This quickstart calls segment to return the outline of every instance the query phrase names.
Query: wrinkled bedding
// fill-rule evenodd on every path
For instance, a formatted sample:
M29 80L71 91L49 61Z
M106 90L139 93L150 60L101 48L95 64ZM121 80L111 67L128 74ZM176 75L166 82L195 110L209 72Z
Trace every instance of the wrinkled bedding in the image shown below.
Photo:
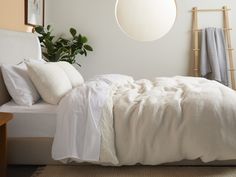
M154 165L186 159L191 160L199 158L204 162L208 162L216 160L227 160L236 159L236 92L215 81L211 81L201 78L184 77L158 78L151 80L146 79L135 81L131 77L122 75L102 75L94 78L83 85L73 90L64 97L60 103L57 124L57 128L52 150L52 157L56 160L60 160L64 162L77 161L75 162L90 161L88 162L116 165L133 165L139 163L147 165Z

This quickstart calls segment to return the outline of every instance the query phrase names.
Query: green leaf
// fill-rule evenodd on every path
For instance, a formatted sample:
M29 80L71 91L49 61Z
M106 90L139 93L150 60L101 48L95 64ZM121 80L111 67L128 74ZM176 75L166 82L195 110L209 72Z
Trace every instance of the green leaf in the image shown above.
M50 53L54 53L54 46L52 42L53 41L51 41L47 39L45 39L45 45L47 49L48 54L50 55Z
M83 36L81 40L82 43L87 43L88 41L87 37Z
M56 61L59 61L61 57L62 51L62 49L60 49L56 51L55 56Z
M80 33L77 38L74 39L76 39L78 44L82 44L82 35Z
M83 51L85 56L87 56L87 51L85 50Z
M81 63L80 65L77 61L76 64L80 67L81 67Z
M49 36L49 40L53 41L51 40L53 40L55 36Z
M40 43L42 43L44 39L44 37L42 36L37 37L39 38Z
M75 37L77 32L76 29L72 28L70 28L70 32L73 37Z
M92 47L88 45L84 45L84 48L89 51L93 51L93 48Z
M45 32L43 26L37 26L36 25L35 30L37 33L42 35L46 33Z
M51 25L47 25L47 30L50 31L51 27Z
M48 59L49 59L49 55L47 53L43 52L42 51L43 55L44 56Z

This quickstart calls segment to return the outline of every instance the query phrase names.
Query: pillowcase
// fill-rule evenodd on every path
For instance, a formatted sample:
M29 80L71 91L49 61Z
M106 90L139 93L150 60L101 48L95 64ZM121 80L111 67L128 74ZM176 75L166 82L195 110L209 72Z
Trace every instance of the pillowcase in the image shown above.
M30 106L32 105L40 99L40 96L30 78L28 74L27 67L25 63L20 63L22 64L16 65L2 64L1 69L2 69L2 73L6 87L10 95L16 104L24 106Z
M72 89L72 87L71 83L66 74L59 66L54 63L48 63L44 64L38 63L31 62L27 63L28 73L30 77L44 101L50 104L58 104L61 99L66 93Z
M61 62L56 62L55 64L59 66L66 74L71 83L73 88L83 84L84 82L84 80L82 76L74 67L74 66L67 62L63 61Z

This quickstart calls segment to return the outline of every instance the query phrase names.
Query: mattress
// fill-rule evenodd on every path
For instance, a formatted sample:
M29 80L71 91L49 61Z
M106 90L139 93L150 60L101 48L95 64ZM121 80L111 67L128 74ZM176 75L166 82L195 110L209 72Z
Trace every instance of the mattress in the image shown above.
M0 107L0 112L9 112L14 114L14 119L8 123L8 137L13 138L24 138L45 137L54 137L54 136L56 129L56 128L57 106L48 104L42 101L40 101L37 103L31 106L20 106L15 103L12 101L9 102Z
M39 113L52 114L56 114L58 105L52 105L44 102L44 101L41 100L35 104L31 106L24 106L18 105L13 101L11 101L5 104L0 107L0 112L20 113L32 113L36 114Z

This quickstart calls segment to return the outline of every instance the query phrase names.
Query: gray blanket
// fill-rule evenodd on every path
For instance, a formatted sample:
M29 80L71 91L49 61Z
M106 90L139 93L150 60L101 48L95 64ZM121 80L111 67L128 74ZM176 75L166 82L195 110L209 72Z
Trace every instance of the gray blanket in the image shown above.
M207 28L202 30L201 52L201 58L200 63L201 61L200 70L201 76L210 79L218 81L227 86L229 85L228 73L227 64L227 57L226 52L225 39L223 29L219 28Z

